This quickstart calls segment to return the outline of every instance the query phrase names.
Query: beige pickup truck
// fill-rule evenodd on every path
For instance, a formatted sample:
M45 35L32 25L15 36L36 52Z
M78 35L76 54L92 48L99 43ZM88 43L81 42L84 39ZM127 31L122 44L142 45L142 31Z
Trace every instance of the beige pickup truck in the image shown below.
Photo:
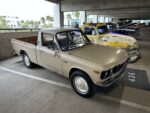
M61 28L57 29L53 29L41 30L39 32L38 38L37 36L20 38L11 40L13 48L18 55L22 55L23 61L26 67L31 68L36 64L37 64L55 72L59 73L59 74L69 78L70 81L72 86L76 93L83 97L87 97L86 98L94 96L96 92L95 86L100 86L107 87L111 85L121 78L126 67L127 54L125 50L119 49L103 46L95 45L90 42L90 41L82 31L77 29L70 29Z

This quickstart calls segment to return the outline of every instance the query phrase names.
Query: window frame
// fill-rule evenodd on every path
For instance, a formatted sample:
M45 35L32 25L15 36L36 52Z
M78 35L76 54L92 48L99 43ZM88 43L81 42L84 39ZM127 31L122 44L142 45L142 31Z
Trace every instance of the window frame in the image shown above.
M58 32L55 34L55 36L57 44L61 51L71 51L69 50L61 50L63 49L59 46L61 45L59 44L57 35L61 33L65 33L73 31L76 31L81 32L81 33L86 39L89 43L91 43L90 39L81 31L83 30L77 29L74 30L73 28L73 30L69 30Z
M54 35L53 35L49 33L42 32L41 35L41 46L44 47L45 47L52 50L56 50L54 47L54 43L57 47L58 49L58 47L55 41L54 40ZM44 34L52 36L52 42L53 40L52 48L47 47L49 46L44 46L43 44L44 38Z

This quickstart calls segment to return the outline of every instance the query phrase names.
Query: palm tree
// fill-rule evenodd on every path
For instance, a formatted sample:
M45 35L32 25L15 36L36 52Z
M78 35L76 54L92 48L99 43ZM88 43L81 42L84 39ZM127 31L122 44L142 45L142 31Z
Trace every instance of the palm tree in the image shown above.
M38 22L39 26L41 23L39 20Z
M80 16L80 12L78 11L77 10L74 14L74 15L78 20Z
M38 21L34 21L33 26L33 28L39 28L40 22Z
M7 23L5 19L6 18L0 17L0 28L9 28L10 27Z
M24 23L24 20L21 20L21 23Z
M29 22L31 28L32 28L34 23L34 21L32 20L30 21Z
M41 20L42 24L45 24L45 18L43 17L41 17Z
M19 28L20 26L21 28L24 23L24 20L20 20L22 21L18 21Z
M46 21L52 22L54 20L53 17L49 16L46 16Z
M68 26L70 26L70 22L72 18L71 16L72 15L68 13L66 18L68 22Z

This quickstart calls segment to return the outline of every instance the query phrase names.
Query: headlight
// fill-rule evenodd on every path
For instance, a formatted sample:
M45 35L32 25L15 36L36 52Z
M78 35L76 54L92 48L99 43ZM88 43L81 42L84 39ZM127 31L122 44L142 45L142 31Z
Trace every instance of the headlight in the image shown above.
M103 71L101 74L100 78L103 79L105 79L109 76L108 71Z
M113 69L109 69L111 70L104 71L101 73L101 77L99 78L104 79L105 79L112 75L113 73Z
M106 71L103 71L101 74L100 79L105 79L116 73L123 67L125 63L118 65L113 68Z

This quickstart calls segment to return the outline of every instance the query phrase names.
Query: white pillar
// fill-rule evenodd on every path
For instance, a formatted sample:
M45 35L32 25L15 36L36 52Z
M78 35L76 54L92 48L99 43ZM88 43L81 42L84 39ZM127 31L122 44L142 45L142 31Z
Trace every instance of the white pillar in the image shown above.
M54 27L60 27L60 13L59 4L54 4Z
M61 13L61 9L60 4L54 4L54 27L63 27L64 25L64 14L62 11Z
M97 21L97 15L93 15L93 21L91 22L96 23L97 23L98 19Z
M84 11L80 11L80 23L82 26L85 21L86 23L86 12Z
M106 17L104 15L104 24L106 21Z

